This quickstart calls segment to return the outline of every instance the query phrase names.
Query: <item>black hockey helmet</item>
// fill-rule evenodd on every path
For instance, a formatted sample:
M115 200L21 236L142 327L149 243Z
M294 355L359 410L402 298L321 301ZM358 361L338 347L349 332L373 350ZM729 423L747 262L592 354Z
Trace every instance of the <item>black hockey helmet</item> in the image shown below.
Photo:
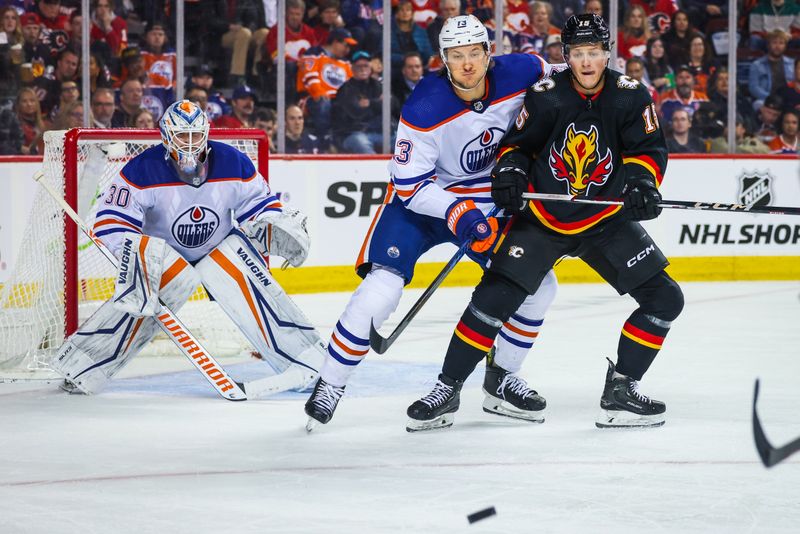
M570 46L582 44L598 43L602 44L603 50L610 51L611 42L610 39L610 31L606 23L602 17L593 13L585 13L571 16L564 25L561 35L562 45L564 56L568 56Z

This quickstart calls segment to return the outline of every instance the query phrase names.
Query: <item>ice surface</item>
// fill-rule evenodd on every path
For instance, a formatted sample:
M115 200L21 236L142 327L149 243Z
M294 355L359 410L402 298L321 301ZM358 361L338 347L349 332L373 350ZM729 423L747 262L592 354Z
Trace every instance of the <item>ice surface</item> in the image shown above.
M754 378L763 380L759 409L768 437L778 446L800 435L800 283L684 283L687 305L642 385L643 392L667 403L667 423L663 428L637 431L598 430L593 426L606 367L604 356L614 356L621 325L635 305L603 285L562 285L537 345L521 373L548 401L545 424L535 425L490 416L481 412L480 369L465 388L453 428L416 435L405 433L405 407L431 388L453 327L470 296L470 289L441 288L395 345L383 356L371 354L357 371L332 422L307 436L302 406L307 394L288 393L266 400L231 403L217 398L185 360L140 357L101 396L68 396L50 387L0 385L0 533L200 533L376 533L639 532L797 532L800 527L800 454L767 471L759 462L753 443L750 414ZM349 294L300 295L295 299L327 336ZM226 364L237 378L256 378L266 373L262 363ZM498 514L469 526L466 515L492 505ZM420 293L409 290L392 320L397 321Z

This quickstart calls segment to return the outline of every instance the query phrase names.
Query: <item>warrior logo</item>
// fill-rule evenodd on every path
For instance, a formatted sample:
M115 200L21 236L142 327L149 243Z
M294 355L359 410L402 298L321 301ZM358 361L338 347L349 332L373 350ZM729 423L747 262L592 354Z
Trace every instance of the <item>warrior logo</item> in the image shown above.
M172 234L176 241L186 248L197 248L205 244L215 232L219 224L219 216L212 210L206 207L200 206L195 206L190 208L179 216L174 223L172 227Z
M772 178L768 172L762 174L755 172L750 173L744 172L739 178L740 184L738 198L739 203L751 208L757 206L769 206L772 201Z
M497 127L491 127L483 132L475 138L469 141L461 152L460 163L462 170L468 174L473 174L481 171L487 168L494 163L495 156L499 143L505 131Z
M605 184L613 170L612 157L610 149L606 149L605 155L601 160L599 147L597 142L598 134L596 126L592 125L588 131L576 130L573 122L568 127L561 149L557 151L555 142L550 151L549 164L554 177L558 180L566 182L568 193L574 196L582 194L588 194L590 185L600 187Z

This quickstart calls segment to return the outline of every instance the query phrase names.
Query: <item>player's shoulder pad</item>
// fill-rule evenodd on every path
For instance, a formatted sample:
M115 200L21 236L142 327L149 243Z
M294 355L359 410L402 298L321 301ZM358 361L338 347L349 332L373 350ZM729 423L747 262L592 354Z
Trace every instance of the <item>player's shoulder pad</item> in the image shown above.
M132 186L139 189L143 189L180 182L176 172L170 163L165 158L167 149L160 143L146 149L140 154L129 161L121 170L122 177Z
M538 55L522 53L514 53L495 57L492 72L496 89L496 98L502 98L508 95L522 91L539 80L544 72L545 66L544 60Z
M208 146L210 149L210 160L208 180L229 180L234 179L247 180L253 177L256 171L253 161L245 153L230 145L221 142L208 140Z
M465 107L462 101L455 96L449 82L448 78L438 73L433 73L426 76L420 81L404 104L401 113L401 121L412 129L426 131L434 129L438 125L445 122L453 116L465 111Z

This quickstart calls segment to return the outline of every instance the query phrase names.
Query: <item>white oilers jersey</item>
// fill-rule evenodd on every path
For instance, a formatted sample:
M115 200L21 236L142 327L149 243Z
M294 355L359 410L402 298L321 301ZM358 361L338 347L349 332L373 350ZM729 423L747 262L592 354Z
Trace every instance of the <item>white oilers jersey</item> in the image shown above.
M189 262L196 262L210 252L227 236L231 229L266 211L281 211L281 204L248 157L236 149L223 143L209 141L208 179L200 186L195 187L180 180L173 165L165 159L165 149L162 144L149 148L126 165L105 191L94 224L94 233L117 255L125 232L135 232L162 238Z
M487 91L484 99L466 103L458 97L445 76L429 75L420 82L404 105L397 133L394 155L389 167L394 190L406 207L420 214L444 218L448 207L458 199L472 199L485 213L492 207L490 174L501 139L512 122L516 119L527 88L542 78L550 76L553 66L546 63L538 56L530 54L509 54L494 58L495 65L486 76Z

